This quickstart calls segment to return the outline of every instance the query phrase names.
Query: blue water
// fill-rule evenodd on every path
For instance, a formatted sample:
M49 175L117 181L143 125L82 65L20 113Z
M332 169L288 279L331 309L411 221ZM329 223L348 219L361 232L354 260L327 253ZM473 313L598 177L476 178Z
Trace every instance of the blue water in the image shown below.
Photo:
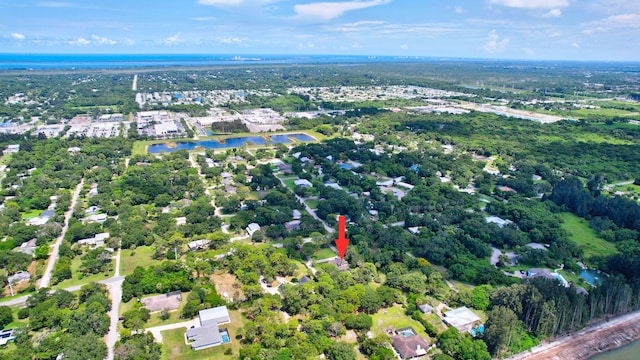
M149 145L148 150L149 153L173 152L180 150L192 150L197 147L202 147L208 149L231 148L239 147L250 144L259 145L281 143L283 144L291 142L289 137L301 142L310 142L316 140L310 136L305 134L298 133L296 134L274 135L270 135L271 141L267 142L262 136L254 136L231 138L219 142L216 140L208 140L193 142L178 142L174 148L169 148L166 143Z
M592 286L601 285L602 281L599 274L592 270L582 270L579 275L579 277L583 279Z
M184 54L66 54L0 54L0 69L38 69L61 68L69 69L84 68L120 68L143 67L184 66L201 66L255 63L270 64L340 63L407 62L418 62L432 60L434 58L420 57L370 56L313 55L244 55L240 56L230 55Z
M230 337L227 335L222 335L221 338L222 338L222 342L225 343L229 343L230 341Z
M484 325L480 325L476 327L475 327L470 330L469 331L472 336L475 337L479 334L484 334L485 329Z

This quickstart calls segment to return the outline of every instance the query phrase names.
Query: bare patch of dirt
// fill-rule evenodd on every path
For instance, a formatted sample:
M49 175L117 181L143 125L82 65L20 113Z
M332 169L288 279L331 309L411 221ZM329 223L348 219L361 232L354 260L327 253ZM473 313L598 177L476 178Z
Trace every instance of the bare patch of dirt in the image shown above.
M224 299L228 300L232 300L236 301L244 297L241 288L241 284L237 281L236 276L225 272L221 273L218 273L211 275L211 279L214 283L216 290Z

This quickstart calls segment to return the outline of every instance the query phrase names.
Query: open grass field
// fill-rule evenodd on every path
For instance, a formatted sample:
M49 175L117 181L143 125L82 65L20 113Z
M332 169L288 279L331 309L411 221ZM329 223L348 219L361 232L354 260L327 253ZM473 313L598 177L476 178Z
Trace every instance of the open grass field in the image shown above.
M32 210L28 212L26 212L21 215L22 219L28 219L37 217L44 211L42 210Z
M311 257L314 261L325 259L332 258L336 256L336 253L332 250L328 248L324 248L315 252Z
M159 260L156 260L152 258L154 251L153 247L149 246L140 246L133 250L131 249L123 249L121 252L121 263L120 272L122 276L124 276L133 272L138 265L144 268L151 266L160 264L163 261Z
M238 329L242 327L245 321L244 317L237 311L229 311L231 323L219 327L227 329L231 339L231 343L197 351L192 350L190 346L185 344L184 336L185 330L184 328L166 331L162 331L163 341L162 355L161 359L166 360L184 360L217 359L236 359L239 354L240 344L236 337L238 333ZM232 350L230 355L225 354L228 348Z
M597 237L595 231L589 227L589 223L585 220L571 213L561 213L560 215L563 220L561 227L569 232L571 241L572 239L578 246L584 250L584 254L586 258L589 258L596 255L603 256L607 256L615 254L618 252L613 244Z
M319 202L317 199L309 199L304 202L310 207L310 208L314 210L317 209Z
M412 327L416 332L419 335L426 339L429 339L428 335L424 332L422 325L418 322L405 315L404 310L401 306L397 304L391 307L379 310L376 314L373 315L373 325L371 330L374 335L385 334L384 329L391 326L397 329Z
M283 181L285 185L293 191L295 188L295 181L298 180L297 177L295 179L291 179L285 180Z
M113 276L115 270L111 269L110 271L93 275L83 276L79 270L82 263L81 256L77 256L71 261L72 278L62 281L51 288L56 289L62 289L74 286L80 285L87 284L91 282L96 282L101 280L105 280ZM112 259L112 268L115 264L115 261Z

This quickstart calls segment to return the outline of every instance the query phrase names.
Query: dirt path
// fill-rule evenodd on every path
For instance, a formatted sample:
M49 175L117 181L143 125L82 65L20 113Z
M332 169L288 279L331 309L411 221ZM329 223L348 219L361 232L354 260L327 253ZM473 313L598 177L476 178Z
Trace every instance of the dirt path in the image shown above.
M640 338L640 311L636 311L631 313L617 317L605 322L590 326L578 332L559 338L552 342L540 345L535 347L529 351L511 357L507 360L580 360L587 359L595 354L613 349L631 342Z
M48 287L50 282L51 276L54 266L57 261L59 252L59 248L68 228L69 222L70 219L78 199L79 195L84 183L84 177L77 186L73 193L69 209L65 214L64 222L61 233L53 246L53 251L52 251L45 271L40 281L39 288Z

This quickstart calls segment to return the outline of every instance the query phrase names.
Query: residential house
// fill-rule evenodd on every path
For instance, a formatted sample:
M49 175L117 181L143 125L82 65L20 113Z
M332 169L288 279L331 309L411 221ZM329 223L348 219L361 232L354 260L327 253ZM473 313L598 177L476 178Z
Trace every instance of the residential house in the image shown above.
M310 188L313 186L311 182L309 180L303 179L299 179L294 181L294 185L296 186L300 186L306 188Z
M294 221L290 221L284 224L286 230L288 231L299 230L300 228L301 221L299 220L292 220Z
M80 245L88 245L92 248L103 247L104 245L105 240L109 238L111 234L107 233L100 233L93 236L95 237L90 238L82 239L77 242Z
M200 239L202 240L197 240L189 242L188 245L189 249L192 251L198 250L201 249L205 249L207 246L211 241L206 239Z
M293 220L300 220L302 216L302 214L299 210L295 209L292 212L292 216Z
M36 239L35 238L23 243L20 245L20 249L18 251L28 255L34 255L35 251L37 247L36 243Z
M139 301L151 312L155 312L165 310L174 310L178 309L182 300L182 293L179 291L172 292L160 295L143 298Z
M253 236L253 234L261 229L260 225L256 223L252 223L247 226L246 230L249 235L249 236Z
M193 350L199 350L221 345L221 344L230 342L229 333L224 329L220 329L219 325L230 323L230 317L226 305L214 308L199 311L199 326L194 327L187 330L186 335L187 341L190 341L190 345Z
M391 336L392 344L394 349L401 360L415 359L426 355L429 345L421 336L417 335L414 329L409 327L403 329L397 330L395 334Z
M454 327L461 333L471 330L476 324L480 322L481 318L466 307L462 307L457 309L456 309L445 312L444 315L443 321L449 325Z
M33 226L41 226L47 223L55 214L53 210L44 210L38 217L30 218L28 221L28 225Z
M3 154L10 154L18 152L20 149L20 145L18 144L11 144L13 145L8 145L6 149L4 151L3 149Z
M418 309L425 314L431 314L433 311L433 307L427 304L423 304L418 306Z
M6 329L0 331L0 346L5 346L8 342L13 341L17 338L14 334L14 329Z
M95 222L99 223L103 223L107 219L107 215L105 214L95 214L84 218L84 219L81 220L86 223L95 223Z
M337 257L332 260L328 261L328 263L335 265L338 269L340 271L348 271L350 267L349 266L348 262L338 257Z
M20 271L12 275L7 278L7 282L11 284L13 284L29 280L31 277L30 273L25 271Z

